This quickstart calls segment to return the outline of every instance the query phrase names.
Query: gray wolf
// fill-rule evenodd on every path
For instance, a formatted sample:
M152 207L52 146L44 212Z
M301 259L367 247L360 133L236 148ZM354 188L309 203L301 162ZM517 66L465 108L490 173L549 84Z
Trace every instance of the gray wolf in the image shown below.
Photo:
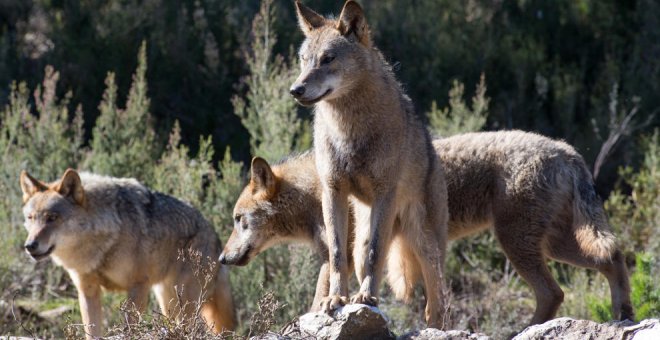
M433 141L434 148L443 161L448 190L450 217L448 235L451 241L492 228L507 257L535 293L537 305L531 324L541 323L553 318L563 299L563 292L551 275L546 264L548 258L577 266L598 269L609 280L614 318L633 319L627 271L622 253L616 248L614 236L604 214L601 203L594 190L592 178L581 156L569 145L539 135L517 131L466 134ZM256 197L251 193L264 182L252 182L239 198L233 211L236 216L259 216L245 230L236 226L223 251L227 263L247 263L259 253L281 242L302 242L312 244L323 260L312 310L316 310L321 297L327 295L329 275L327 243L321 207L321 185L314 166L314 153L308 152L271 167L263 160L253 162L253 169L268 176L267 185L276 189L269 197ZM394 242L388 251L388 282L398 298L408 299L419 276L419 265L413 251L405 244Z
M153 289L163 314L175 317L190 317L199 298L203 303L201 312L207 323L216 332L234 329L234 312L227 267L212 264L220 253L221 244L212 226L196 209L170 196L150 190L134 179L106 177L88 173L79 173L69 168L60 179L51 183L39 181L23 171L20 176L20 183L23 193L23 210L28 237L25 243L25 250L37 261L50 257L68 272L78 291L81 314L88 338L102 336L102 323L101 288L128 292L128 303L138 311L143 311L147 308L149 290ZM200 266L204 266L210 278L207 283L193 272L193 266L178 259L180 251L201 254Z
M346 1L338 20L327 19L296 1L299 25L306 38L299 50L301 73L289 91L299 103L306 106L315 105L314 134L315 161L322 189L322 207L328 242L330 287L328 296L321 301L322 309L329 313L345 303L348 290L348 231L349 199L352 205L355 221L355 238L353 253L356 275L361 288L351 297L350 302L377 305L377 296L388 247L393 240L407 244L419 262L427 299L426 318L428 326L441 328L444 310L443 271L447 232L447 199L441 163L433 150L428 132L416 116L411 102L396 79L391 67L373 44L362 8L354 1Z

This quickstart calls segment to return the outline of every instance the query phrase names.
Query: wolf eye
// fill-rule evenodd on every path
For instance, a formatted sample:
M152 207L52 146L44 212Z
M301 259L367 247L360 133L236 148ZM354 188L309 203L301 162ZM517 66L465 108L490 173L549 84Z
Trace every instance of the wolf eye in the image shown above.
M48 214L46 217L46 222L53 222L57 220L58 216L59 215L53 214Z
M31 214L29 214L25 217L29 220L31 220L35 217Z
M335 56L331 55L326 55L321 58L320 63L322 65L326 65L332 62L335 58Z
M239 224L243 216L239 214L237 214L236 216L235 214L234 221L234 222L238 224L238 222Z

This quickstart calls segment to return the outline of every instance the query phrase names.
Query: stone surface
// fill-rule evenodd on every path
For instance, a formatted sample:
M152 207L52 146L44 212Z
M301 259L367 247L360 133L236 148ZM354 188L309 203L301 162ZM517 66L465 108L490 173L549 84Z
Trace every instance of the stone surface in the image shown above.
M305 314L299 318L299 328L301 333L306 336L310 336L319 339L394 339L395 337L390 331L387 326L388 321L384 314L377 308L360 304L350 304L339 309L334 313L334 318L322 312L312 313Z
M441 340L488 340L492 338L484 334L455 330L443 331L432 328L409 332L397 337L388 329L388 318L377 308L365 305L353 304L344 307L335 312L334 317L321 312L305 314L277 333L267 333L251 339L285 340L292 339L383 339L416 340L436 339ZM558 318L539 325L530 326L514 337L515 340L547 339L588 340L608 339L635 340L660 340L660 319L648 319L636 324L630 321L613 321L602 324L586 320L576 320L569 318Z
M527 328L513 338L515 340L548 339L554 339L559 338L569 340L576 340L589 339L593 340L606 339L633 339L637 340L642 339L660 339L660 321L657 319L649 319L636 324L630 321L613 321L602 324L586 320L576 320L569 318L558 318L549 321L543 324L531 326Z
M446 331L442 331L438 329L432 328L428 328L423 330L410 332L403 335L397 338L399 340L446 340L490 340L491 338L484 334L480 333L471 333L466 331L452 330Z

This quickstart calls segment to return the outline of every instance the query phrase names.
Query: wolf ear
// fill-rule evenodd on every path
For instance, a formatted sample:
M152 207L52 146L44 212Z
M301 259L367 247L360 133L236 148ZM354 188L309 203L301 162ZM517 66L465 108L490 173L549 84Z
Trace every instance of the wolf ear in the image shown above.
M371 42L370 33L363 10L359 4L353 0L349 0L345 4L339 17L336 28L338 29L343 36L348 36L354 33L360 43L367 47L371 47Z
M275 193L276 183L276 178L272 171L272 170L267 161L260 157L256 157L252 159L251 170L251 180L253 187L254 192L260 192L264 193L267 197L271 197Z
M23 194L23 203L26 203L32 196L38 192L47 190L47 186L43 183L36 179L31 176L27 171L23 170L20 175L20 184Z
M301 4L299 0L295 1L296 10L299 26L306 37L315 29L320 27L324 25L326 21L324 17L302 4Z
M85 201L85 196L80 177L76 171L69 168L65 172L59 182L55 185L53 189L57 192L63 196L67 197L71 197L76 203L80 205L84 205Z

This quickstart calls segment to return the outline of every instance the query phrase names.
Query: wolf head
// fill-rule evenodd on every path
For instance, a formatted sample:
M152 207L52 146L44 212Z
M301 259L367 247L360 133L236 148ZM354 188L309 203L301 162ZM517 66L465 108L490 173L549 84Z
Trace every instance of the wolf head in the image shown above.
M276 243L277 235L275 224L278 210L273 207L278 188L278 180L267 162L263 158L256 157L252 160L251 171L251 178L249 183L240 195L233 212L234 220L234 226L233 231L220 257L220 263L242 266L246 264L259 253Z
M335 20L327 19L297 1L295 3L299 25L306 38L299 51L301 73L290 89L290 93L301 105L310 106L322 100L331 100L339 98L346 94L359 84L364 75L371 69L371 39L369 29L361 7L355 1L347 1L344 6L339 18Z
M25 219L24 225L28 232L28 236L24 246L27 253L31 255L37 261L44 259L54 252L59 247L67 247L69 238L76 235L70 235L71 221L83 211L85 206L85 195L78 172L69 168L59 181L48 184L34 178L25 171L20 174L20 184L23 194L23 211Z

